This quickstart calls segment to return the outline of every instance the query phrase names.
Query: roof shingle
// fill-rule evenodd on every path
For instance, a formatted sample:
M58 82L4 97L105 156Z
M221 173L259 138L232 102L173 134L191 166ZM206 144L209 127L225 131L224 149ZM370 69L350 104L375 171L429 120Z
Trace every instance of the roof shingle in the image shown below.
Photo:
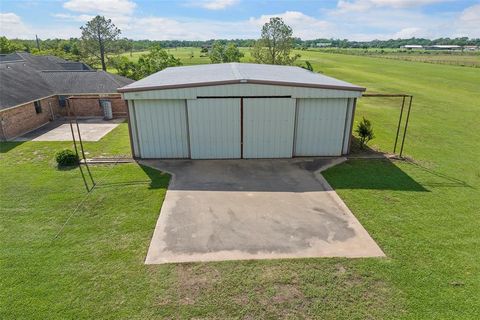
M118 88L124 86L133 82L133 80L123 77L117 75L113 75L103 71L95 71L83 63L67 61L58 57L50 56L36 56L23 52L16 53L2 56L0 60L0 110L55 94L105 93L116 93Z

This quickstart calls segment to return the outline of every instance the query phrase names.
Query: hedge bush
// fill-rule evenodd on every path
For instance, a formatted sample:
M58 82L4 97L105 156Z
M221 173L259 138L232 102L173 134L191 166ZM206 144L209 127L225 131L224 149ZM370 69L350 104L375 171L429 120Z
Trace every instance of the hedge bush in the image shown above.
M66 149L56 153L55 158L56 161L59 167L62 167L75 166L79 164L79 158L77 154L73 151L68 149Z

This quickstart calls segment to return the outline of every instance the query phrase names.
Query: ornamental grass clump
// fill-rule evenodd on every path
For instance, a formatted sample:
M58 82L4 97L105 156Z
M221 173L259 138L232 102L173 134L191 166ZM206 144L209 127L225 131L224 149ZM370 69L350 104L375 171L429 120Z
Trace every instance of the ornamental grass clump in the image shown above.
M362 121L358 124L356 130L354 131L358 134L360 141L360 147L361 149L365 149L369 141L375 138L374 132L373 131L373 127L370 121L363 117Z

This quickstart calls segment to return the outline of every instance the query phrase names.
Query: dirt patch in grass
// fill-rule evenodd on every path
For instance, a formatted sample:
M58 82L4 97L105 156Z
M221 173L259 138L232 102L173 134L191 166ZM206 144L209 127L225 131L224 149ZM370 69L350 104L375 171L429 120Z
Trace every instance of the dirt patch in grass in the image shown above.
M298 285L288 284L278 284L274 286L275 295L270 300L275 304L294 302L305 299L305 297Z
M180 304L189 305L195 304L200 297L207 294L212 291L215 285L220 280L220 273L216 268L205 265L191 264L180 264L176 267L177 287L177 292Z
M176 281L170 295L175 298L173 303L165 306L178 308L187 314L201 314L208 318L209 310L215 310L215 314L244 319L266 318L279 319L304 318L313 318L317 317L343 319L382 319L393 313L401 314L393 310L403 303L397 296L395 290L379 276L357 267L354 261L339 262L334 260L318 259L309 259L305 260L248 262L244 261L233 263L182 264L175 267Z

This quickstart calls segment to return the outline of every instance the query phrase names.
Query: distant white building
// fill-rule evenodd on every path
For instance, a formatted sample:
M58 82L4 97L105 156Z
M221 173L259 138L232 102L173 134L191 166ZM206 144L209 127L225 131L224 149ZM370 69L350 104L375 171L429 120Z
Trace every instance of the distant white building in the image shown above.
M333 44L329 42L318 42L317 44L316 42L316 47L329 47Z
M431 45L427 46L419 45L404 45L399 48L410 50L415 50L413 49L420 50L470 50L468 51L478 50L478 46L463 46L463 47L459 45Z
M466 51L475 51L479 50L479 47L474 45L466 45L468 46L464 46L463 49Z
M462 48L462 46L456 45L433 45L429 46L425 46L425 49L428 50L461 50Z
M421 45L404 45L402 46L401 47L401 48L406 49L423 49L423 46Z

